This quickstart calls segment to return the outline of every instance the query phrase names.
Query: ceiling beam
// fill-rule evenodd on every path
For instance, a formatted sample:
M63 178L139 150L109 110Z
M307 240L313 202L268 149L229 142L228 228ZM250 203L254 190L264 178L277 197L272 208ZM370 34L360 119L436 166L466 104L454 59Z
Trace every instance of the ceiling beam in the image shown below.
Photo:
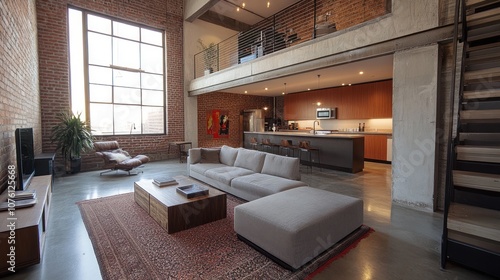
M206 2L199 7L195 6L204 1L194 0L196 1L190 1L190 6L186 8L186 12L192 14L186 16L185 20L189 22L193 22L194 20L198 18L206 12L208 11L220 1L221 0L205 0ZM190 10L195 10L191 12L187 11ZM189 1L185 1L186 3Z
M206 11L204 14L198 17L201 20L227 28L232 30L239 31L239 32L249 30L252 26L247 24L226 16L220 14L212 11Z

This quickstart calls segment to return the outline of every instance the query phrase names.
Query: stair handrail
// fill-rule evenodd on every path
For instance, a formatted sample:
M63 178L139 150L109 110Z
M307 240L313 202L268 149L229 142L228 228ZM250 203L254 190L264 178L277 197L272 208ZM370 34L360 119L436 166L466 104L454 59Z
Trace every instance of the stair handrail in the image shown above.
M453 130L455 126L453 119L455 104L455 91L457 70L456 72L457 62L458 46L459 40L463 43L461 62L461 67L459 79L459 102L461 102L463 94L463 80L465 64L465 53L467 38L466 11L466 5L465 0L456 0L454 21L453 38L452 66L450 88L450 107L448 120L451 122L448 128L448 144L445 189L445 200L443 226L441 261L441 267L444 268L447 260L447 243L446 241L448 237L447 228L447 219L451 197L453 194L453 169L455 158L455 148L457 141L457 137L453 138ZM461 22L461 38L459 39L459 22ZM456 125L458 126L460 116L458 116ZM460 110L458 110L459 115Z

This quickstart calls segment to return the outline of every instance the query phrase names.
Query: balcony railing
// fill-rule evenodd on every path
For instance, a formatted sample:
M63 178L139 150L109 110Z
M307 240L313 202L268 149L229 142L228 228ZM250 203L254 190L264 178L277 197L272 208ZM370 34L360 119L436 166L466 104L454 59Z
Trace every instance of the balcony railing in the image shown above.
M368 7L361 0L349 5L348 9L334 5L332 1L324 0L303 0L254 25L249 30L241 32L219 43L206 46L204 50L194 56L195 78L203 76L207 74L225 69L235 65L245 63L255 59L325 35L343 29L348 28L388 13L389 1L383 0L371 1L373 7Z

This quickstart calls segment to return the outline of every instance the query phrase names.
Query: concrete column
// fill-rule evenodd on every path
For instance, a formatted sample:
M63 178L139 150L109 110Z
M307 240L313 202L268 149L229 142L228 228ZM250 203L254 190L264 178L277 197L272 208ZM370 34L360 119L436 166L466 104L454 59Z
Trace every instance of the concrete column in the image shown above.
M417 48L395 53L394 57L393 90L393 147L392 170L392 200L399 203L416 206L430 210L434 210L435 182L437 177L436 150L436 127L438 80L438 44Z

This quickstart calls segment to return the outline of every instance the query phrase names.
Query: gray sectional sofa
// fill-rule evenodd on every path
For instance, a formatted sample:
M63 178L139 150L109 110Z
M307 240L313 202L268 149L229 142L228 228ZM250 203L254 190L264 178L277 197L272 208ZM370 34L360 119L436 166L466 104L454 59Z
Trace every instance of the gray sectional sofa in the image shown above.
M187 163L188 167L188 175L228 193L249 201L290 189L308 185L301 181L300 182L299 159L291 157L287 157L263 152L241 148L234 148L227 146L223 146L220 148L193 148L189 150Z

